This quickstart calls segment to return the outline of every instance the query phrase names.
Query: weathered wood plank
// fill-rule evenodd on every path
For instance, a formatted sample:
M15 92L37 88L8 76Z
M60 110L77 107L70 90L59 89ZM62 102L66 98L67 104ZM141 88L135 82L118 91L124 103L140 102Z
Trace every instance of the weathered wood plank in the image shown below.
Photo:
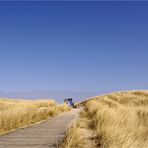
M78 115L79 109L73 109L73 110L69 112L63 113L57 116L42 123L35 125L31 127L26 128L17 130L13 132L0 136L0 148L52 148L57 147L58 141L60 141L64 138L64 134L69 123Z

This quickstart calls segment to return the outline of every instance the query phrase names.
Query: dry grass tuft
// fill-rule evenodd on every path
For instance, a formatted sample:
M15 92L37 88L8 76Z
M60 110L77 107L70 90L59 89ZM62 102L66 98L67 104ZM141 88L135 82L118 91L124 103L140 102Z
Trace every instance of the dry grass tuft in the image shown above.
M76 147L80 147L85 148L88 144L86 141L89 141L89 146L95 148L95 147L102 148L148 148L148 91L129 91L125 92L121 92L113 93L105 95L93 97L87 101L83 102L84 108L80 114L75 125L75 130L69 129L68 134L65 140L62 144L63 147L70 143L69 148ZM82 135L77 137L77 140L75 140L75 134ZM83 139L83 143L79 144L80 139ZM90 134L88 137L88 130ZM69 137L71 137L70 139L69 141ZM82 133L83 130L83 135Z
M62 105L57 104L54 100L18 100L4 99L0 99L0 134L3 134L15 129L22 127L28 126L35 123L42 121L50 117L57 115L62 112L68 111L69 109L68 105L66 104L60 104Z
M94 146L92 142L89 138L93 136L93 134L89 129L90 123L89 118L86 117L87 115L84 116L87 118L84 118L84 117L77 119L79 120L74 120L68 128L66 132L66 136L64 140L60 146L60 148L89 148L93 145ZM85 112L81 111L81 114L85 114ZM84 121L86 122L81 122Z

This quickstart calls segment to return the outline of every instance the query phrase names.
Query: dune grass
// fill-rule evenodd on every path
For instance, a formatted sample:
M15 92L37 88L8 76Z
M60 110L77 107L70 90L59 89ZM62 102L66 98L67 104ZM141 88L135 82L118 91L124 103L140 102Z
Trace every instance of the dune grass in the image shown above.
M11 131L15 129L28 126L44 120L50 117L57 115L62 112L64 112L70 110L70 109L67 104L58 104L53 100L20 100L4 99L0 99L0 134L3 134Z
M84 108L81 112L79 118L69 128L66 133L66 137L60 147L68 148L72 148L76 147L83 148L113 148L148 148L148 91L128 91L126 92L118 92L100 96L93 97L88 100L81 102L80 106L84 106Z

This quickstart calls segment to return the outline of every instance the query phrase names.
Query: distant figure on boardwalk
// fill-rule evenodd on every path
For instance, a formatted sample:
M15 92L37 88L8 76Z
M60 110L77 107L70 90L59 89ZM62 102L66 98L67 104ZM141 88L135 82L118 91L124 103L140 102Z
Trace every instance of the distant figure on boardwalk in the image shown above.
M64 102L68 104L69 106L74 108L74 105L73 98L66 98L65 97Z

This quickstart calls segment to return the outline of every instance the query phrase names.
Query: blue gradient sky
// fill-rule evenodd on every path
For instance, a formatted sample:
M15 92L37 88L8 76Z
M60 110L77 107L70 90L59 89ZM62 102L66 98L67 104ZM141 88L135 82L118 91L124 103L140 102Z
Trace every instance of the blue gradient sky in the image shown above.
M101 92L118 90L137 89L148 89L148 71L147 67L148 63L148 2L0 2L0 90L7 92L41 91L63 91L86 92Z

